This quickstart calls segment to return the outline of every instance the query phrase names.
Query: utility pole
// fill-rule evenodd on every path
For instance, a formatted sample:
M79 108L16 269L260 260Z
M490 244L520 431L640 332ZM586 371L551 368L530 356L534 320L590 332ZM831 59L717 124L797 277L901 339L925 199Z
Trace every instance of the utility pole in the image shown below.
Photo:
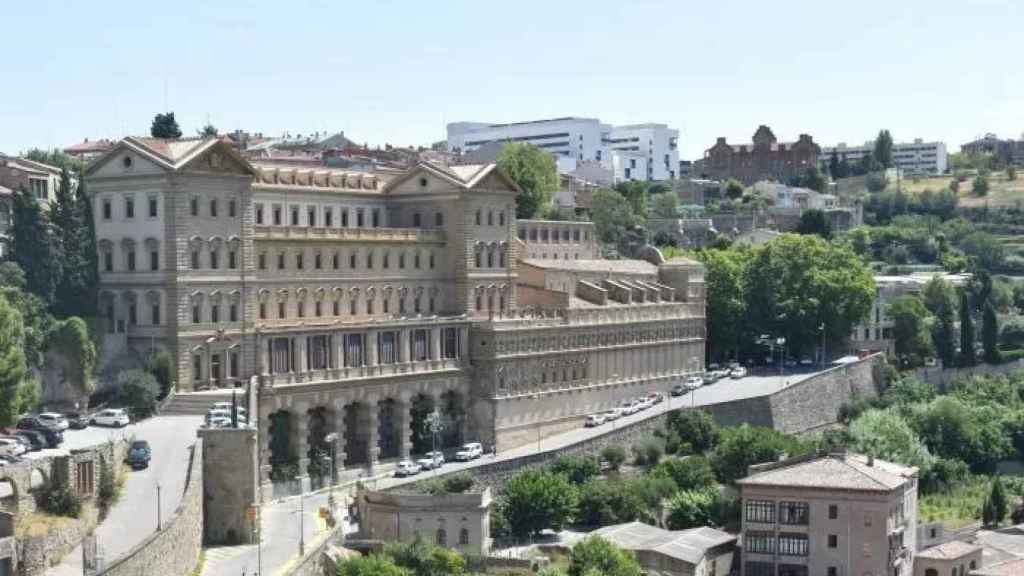
M304 556L304 494L300 492L299 522L299 555L300 557Z

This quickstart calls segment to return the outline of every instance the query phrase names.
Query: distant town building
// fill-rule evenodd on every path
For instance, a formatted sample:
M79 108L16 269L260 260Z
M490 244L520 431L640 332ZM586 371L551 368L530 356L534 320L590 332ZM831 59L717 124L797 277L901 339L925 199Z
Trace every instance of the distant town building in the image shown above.
M475 151L502 142L528 142L558 157L570 159L575 163L596 162L613 171L616 180L672 180L678 176L678 131L663 124L650 123L616 126L604 124L595 118L564 117L553 119L501 124L492 124L473 122L455 122L447 125L447 141L449 150L471 155ZM572 163L559 162L561 171L571 171L576 166Z
M90 140L87 138L81 142L67 147L63 149L64 153L68 154L84 161L89 161L101 155L107 151L114 145L113 141L108 139Z
M939 576L971 574L983 566L982 556L983 548L977 545L967 543L956 540L952 540L927 549L917 553L914 560L913 576Z
M693 162L689 160L679 160L679 167L677 175L678 179L685 179L691 177L693 169Z
M925 142L921 139L916 139L910 143L893 143L893 165L907 175L918 175L939 174L946 173L948 166L947 148L945 142ZM856 165L866 156L873 154L875 143L872 139L861 146L847 146L844 142L832 147L823 147L818 161L825 163L829 163L834 152L840 161L845 160L852 165Z
M988 153L994 154L1002 164L1007 164L1024 165L1024 139L1019 140L1009 139L1000 139L995 134L989 133L982 138L961 145L961 152L966 153L973 153L977 154Z
M839 576L862 575L908 576L913 571L917 517L917 469L854 454L835 453L810 455L772 463L752 466L747 477L737 481L742 505L742 575L747 576Z
M378 540L384 542L410 542L418 535L425 541L438 546L455 549L465 554L481 555L487 553L491 547L490 526L490 509L492 502L490 488L477 492L437 495L404 491L385 492L360 489L356 495L356 502L359 512L359 532L351 537L355 539Z
M714 145L705 152L700 175L707 178L725 180L731 178L737 179L748 185L760 180L775 180L786 183L790 178L803 174L808 168L816 167L821 150L809 134L801 134L796 142L788 143L780 143L767 125L761 125L756 131L750 144L733 145L728 144L725 137L719 137Z
M0 258L7 256L8 231L13 222L13 194L23 187L31 192L44 208L48 208L51 202L55 199L60 183L61 170L57 167L23 158L8 157L0 154ZM77 179L72 176L71 181L73 190L77 185Z

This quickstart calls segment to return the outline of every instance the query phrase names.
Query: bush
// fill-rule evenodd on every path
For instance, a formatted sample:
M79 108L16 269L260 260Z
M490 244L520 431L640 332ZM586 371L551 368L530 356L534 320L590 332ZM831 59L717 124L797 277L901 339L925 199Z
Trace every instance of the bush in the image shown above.
M65 484L61 486L57 486L51 483L37 498L37 503L42 509L51 514L72 518L77 518L80 516L82 504L79 497L69 485Z
M719 443L711 457L711 463L720 482L730 483L739 478L746 476L748 467L755 464L775 461L784 456L793 457L804 453L813 447L793 437L770 428L754 427L744 424L737 427L723 429Z
M97 491L98 505L101 519L105 517L110 508L117 498L117 494L115 474L113 469L111 463L102 460L100 468L100 474L98 492Z
M718 425L708 410L701 409L699 410L678 410L669 414L667 424L668 430L675 432L682 443L688 443L692 448L694 452L702 453L714 448L718 441L720 431Z
M585 526L603 526L628 522L640 519L645 512L646 503L640 496L639 491L630 486L631 481L615 480L591 480L581 487L576 522Z
M662 461L652 473L672 479L680 490L701 489L714 486L716 482L714 472L708 460L702 456L692 456L685 458L670 458Z
M461 576L465 571L465 560L457 551L427 543L418 532L412 542L391 544L386 546L384 550L385 555L391 558L396 566L406 569L416 576Z
M133 420L137 421L152 416L156 406L156 397L161 387L155 377L151 374L142 370L133 369L123 371L117 375L118 390L117 395L117 402L121 403L130 413Z
M147 364L147 371L154 376L159 386L160 391L159 398L165 398L170 391L174 377L174 373L173 362L170 354L165 351L160 351L151 356Z
M865 178L865 183L869 192L875 193L880 192L885 189L887 185L887 181L884 175L880 173L870 173Z
M572 456L566 456L558 459L548 468L551 472L564 475L568 480L574 484L579 485L583 484L593 477L598 475L600 471L599 463L592 457L584 456L580 457Z
M607 462L608 466L613 470L618 470L625 461L626 459L626 451L621 445L609 445L602 449L600 454L603 461Z
M431 480L425 483L424 490L429 493L437 496L449 494L460 494L469 491L472 487L474 482L472 476L467 473L459 473L446 478Z
M337 576L408 576L410 572L400 567L395 565L391 559L382 555L374 554L367 556L356 555L340 562L337 569Z
M717 490L704 488L696 490L683 490L675 494L668 503L668 515L666 523L669 530L680 530L702 526L709 526L714 525L714 510L717 505L718 495Z
M656 438L646 438L639 443L633 446L634 459L636 466L645 466L652 467L657 465L664 453L664 442Z
M589 576L595 574L599 574L603 576L640 576L642 571L633 554L618 548L606 540L598 536L591 536L574 545L570 554L570 563L567 576Z
M547 528L559 530L575 511L577 500L577 489L563 475L546 472L526 471L518 474L506 482L499 506L502 514L507 521L510 533L518 538L536 534Z

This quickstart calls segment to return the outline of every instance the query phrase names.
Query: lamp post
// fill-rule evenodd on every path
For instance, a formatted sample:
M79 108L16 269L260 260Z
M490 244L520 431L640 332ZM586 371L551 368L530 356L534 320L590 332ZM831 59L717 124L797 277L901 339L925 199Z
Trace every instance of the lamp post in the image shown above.
M333 495L333 486L336 485L338 480L337 476L336 461L336 447L339 436L337 432L332 432L324 437L324 442L329 444L331 449L331 468L332 490Z
M822 371L825 367L826 359L826 326L824 322L822 322L819 327L822 336L820 369L821 367Z
M304 556L304 495L300 490L299 511L299 555L300 557Z
M438 436L444 427L441 415L436 405L434 409L427 417L424 422L424 429L431 434L432 441L431 465L434 470L434 475L436 478L438 468L436 460L437 454L437 442Z

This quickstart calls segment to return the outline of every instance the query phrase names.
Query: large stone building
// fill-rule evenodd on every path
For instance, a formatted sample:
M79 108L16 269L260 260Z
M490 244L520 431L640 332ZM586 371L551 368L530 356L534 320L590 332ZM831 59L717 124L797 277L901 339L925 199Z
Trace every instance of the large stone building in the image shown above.
M655 389L666 390L678 377L702 370L704 351L703 268L689 260L660 263L599 260L591 223L515 221L516 186L491 164L445 168L423 163L401 172L370 173L251 164L217 139L170 141L128 137L88 168L100 256L100 309L107 321L104 354L139 359L155 349L167 350L175 357L177 390L232 386L256 377L260 385L261 478L325 473L323 456L333 450L338 471L361 470L430 448L423 432L425 416L436 408L444 416L443 444L477 440L501 449L580 425L585 415ZM329 446L325 439L334 431L339 439Z
M821 150L809 134L801 134L796 142L788 143L780 143L767 125L761 125L753 135L751 144L732 145L727 143L725 137L719 137L714 145L706 151L700 168L702 177L721 180L735 178L747 185L765 179L786 182L792 177L803 174L807 169L817 166Z
M917 470L868 457L841 453L824 455L812 455L752 467L748 476L737 481L742 505L742 575L747 576L803 576L816 575L839 576L867 575L876 576L908 576L913 573L917 519Z

